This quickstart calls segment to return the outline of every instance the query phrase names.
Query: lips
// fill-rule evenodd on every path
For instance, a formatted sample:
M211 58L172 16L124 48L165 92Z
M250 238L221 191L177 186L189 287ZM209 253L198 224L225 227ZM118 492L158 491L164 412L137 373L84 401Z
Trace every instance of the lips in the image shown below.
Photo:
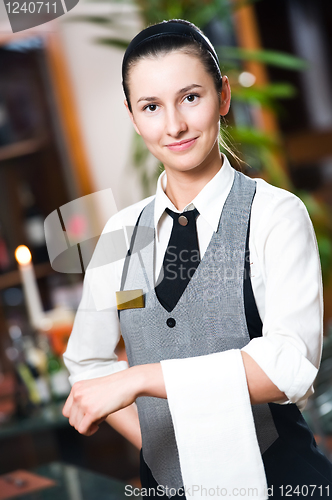
M167 145L168 148L172 150L180 151L188 148L196 142L197 138L196 136L195 138L193 138L177 142L173 143Z

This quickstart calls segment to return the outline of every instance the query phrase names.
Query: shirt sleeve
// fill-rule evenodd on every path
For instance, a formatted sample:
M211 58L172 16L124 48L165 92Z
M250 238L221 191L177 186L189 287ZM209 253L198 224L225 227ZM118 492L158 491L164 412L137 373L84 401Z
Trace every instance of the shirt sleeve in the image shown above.
M94 302L93 295L87 274L84 281L82 298L76 314L72 331L67 346L66 350L63 355L64 362L70 374L69 381L72 386L76 381L105 376L127 368L128 364L124 361L118 361L115 350L120 338L120 330L117 313L115 304L106 309L97 310Z
M111 218L100 237L93 255L85 274L82 297L76 314L72 331L63 358L65 364L70 374L69 381L71 385L78 381L104 376L128 368L127 361L118 361L115 351L121 335L117 309L115 292L119 290L124 259L126 254L128 241L125 237L124 230L115 223L118 218Z
M318 371L321 357L323 334L323 299L321 269L317 243L312 223L306 208L302 201L291 192L277 198L267 207L254 236L256 250L265 286L265 306L262 337L252 339L242 350L248 353L258 364L272 381L290 399L285 403L297 403L301 410L307 399L313 392L312 386Z

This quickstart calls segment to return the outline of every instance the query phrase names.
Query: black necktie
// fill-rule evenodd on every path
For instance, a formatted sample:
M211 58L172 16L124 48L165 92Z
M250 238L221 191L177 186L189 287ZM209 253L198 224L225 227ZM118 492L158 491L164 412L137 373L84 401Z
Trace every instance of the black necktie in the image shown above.
M177 213L167 208L166 211L173 219L173 227L163 261L163 278L155 288L156 294L160 302L169 313L174 308L194 273L200 261L196 224L196 218L199 214L198 209Z

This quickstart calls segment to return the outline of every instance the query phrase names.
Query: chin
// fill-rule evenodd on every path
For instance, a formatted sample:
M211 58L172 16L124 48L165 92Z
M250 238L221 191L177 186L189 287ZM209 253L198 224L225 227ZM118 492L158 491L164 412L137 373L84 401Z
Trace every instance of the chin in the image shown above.
M180 154L178 157L174 157L169 161L165 160L165 163L162 164L166 165L165 164L169 166L168 168L181 171L191 170L198 167L204 163L207 157L208 156L199 156L195 155L195 158L186 158L185 155L180 156Z

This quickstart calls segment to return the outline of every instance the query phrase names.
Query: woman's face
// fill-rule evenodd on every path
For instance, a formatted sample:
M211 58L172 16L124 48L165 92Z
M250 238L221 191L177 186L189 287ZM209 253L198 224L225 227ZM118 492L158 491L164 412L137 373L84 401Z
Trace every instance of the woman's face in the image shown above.
M230 92L227 77L223 77L223 90L220 101L211 75L207 73L201 61L196 56L185 54L180 51L174 51L156 58L148 58L142 59L130 70L129 85L132 112L131 114L125 101L128 112L136 130L142 137L151 153L162 162L166 170L173 169L180 171L187 171L198 167L202 168L211 161L220 161L218 138L220 126L220 116L228 113L230 98Z

